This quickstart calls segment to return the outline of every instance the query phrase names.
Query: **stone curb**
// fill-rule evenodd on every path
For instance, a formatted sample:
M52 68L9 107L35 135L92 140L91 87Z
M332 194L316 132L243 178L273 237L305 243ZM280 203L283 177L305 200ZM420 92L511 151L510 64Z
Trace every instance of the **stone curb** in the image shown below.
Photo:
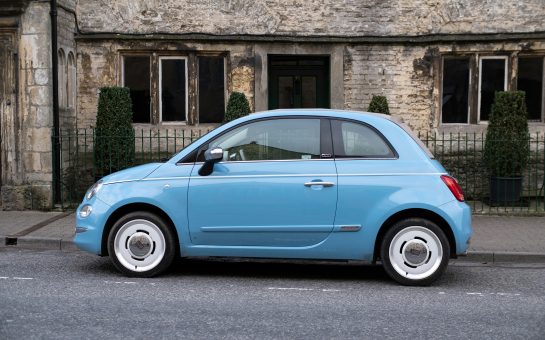
M493 252L481 251L469 251L466 256L461 256L455 261L466 262L495 263L507 263L511 262L516 263L545 263L545 253L513 252L507 252L497 251ZM7 236L0 236L0 248L13 248L36 249L45 249L67 251L76 251L79 249L73 244L72 239L49 238L43 237L33 237L29 236L17 238L17 245L6 245Z
M73 244L72 239L51 238L45 237L31 237L33 236L18 237L16 245L8 245L7 242L9 237L5 236L0 236L0 248L8 248L31 249L52 250L71 251L75 251L79 249Z
M491 251L469 251L467 256L462 256L458 257L457 261L479 262L484 263L499 263L503 262L528 263L545 263L545 253L516 252Z

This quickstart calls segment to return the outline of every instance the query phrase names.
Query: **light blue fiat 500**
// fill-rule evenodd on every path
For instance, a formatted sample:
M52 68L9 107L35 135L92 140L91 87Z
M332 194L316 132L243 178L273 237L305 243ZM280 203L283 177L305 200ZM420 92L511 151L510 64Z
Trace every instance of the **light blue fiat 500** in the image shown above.
M400 283L410 285L428 285L444 272L450 259L465 252L472 234L470 210L457 183L405 125L385 115L327 110L279 110L250 115L221 126L184 149L166 162L142 165L106 176L91 187L77 211L75 243L81 249L99 255L109 255L117 269L130 276L149 277L165 271L176 257L240 257L298 259L380 261L389 276Z

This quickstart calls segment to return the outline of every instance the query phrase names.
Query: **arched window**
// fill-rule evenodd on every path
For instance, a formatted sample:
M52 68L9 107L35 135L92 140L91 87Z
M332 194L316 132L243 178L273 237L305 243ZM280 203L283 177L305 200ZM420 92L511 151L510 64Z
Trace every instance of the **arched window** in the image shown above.
M72 52L69 52L67 60L67 92L66 90L67 96L67 107L72 108L76 107L75 106L76 82L76 67L74 55Z
M64 108L67 106L66 97L66 57L63 49L61 48L58 52L58 93L59 107Z

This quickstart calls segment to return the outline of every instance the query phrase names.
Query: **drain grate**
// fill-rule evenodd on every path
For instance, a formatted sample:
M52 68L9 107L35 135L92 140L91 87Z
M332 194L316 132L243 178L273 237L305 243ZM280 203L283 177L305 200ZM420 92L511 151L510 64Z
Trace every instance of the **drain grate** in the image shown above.
M17 245L17 237L6 237L5 242L5 244L6 246Z

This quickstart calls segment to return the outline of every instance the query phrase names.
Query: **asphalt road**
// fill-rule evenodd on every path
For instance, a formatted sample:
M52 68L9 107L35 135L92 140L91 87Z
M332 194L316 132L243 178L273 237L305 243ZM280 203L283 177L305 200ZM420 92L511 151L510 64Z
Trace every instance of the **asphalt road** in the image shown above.
M441 280L431 287L403 287L389 280L380 267L355 265L206 261L179 261L170 273L154 279L127 278L118 274L108 259L77 252L10 250L0 248L0 339L14 339L179 338L189 339L196 338L262 339L273 338L305 339L340 338L375 339L386 338L405 339L545 339L545 264L534 264L494 266L458 262L451 265Z

